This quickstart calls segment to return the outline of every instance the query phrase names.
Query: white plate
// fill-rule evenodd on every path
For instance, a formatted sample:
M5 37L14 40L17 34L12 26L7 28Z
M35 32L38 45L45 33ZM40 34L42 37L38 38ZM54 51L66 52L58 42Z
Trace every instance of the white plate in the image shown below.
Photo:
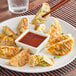
M71 33L74 38L74 44L73 48L70 53L66 55L59 58L60 59L55 59L54 58L55 62L54 66L46 67L37 67L39 66L35 67L31 68L33 67L29 67L29 64L24 65L26 66L21 67L17 67L9 66L5 61L9 59L6 59L0 58L0 66L4 67L11 70L22 72L30 73L34 73L45 72L55 70L64 66L71 62L76 56L76 30L73 26L66 22L60 19L58 19L61 25L62 31L63 33L68 34L66 33ZM5 21L0 24L0 33L4 25L6 25L10 27L15 33L16 31L16 27L19 22L21 19L22 18L26 16L22 16L14 18L13 18ZM48 51L42 50L41 51L39 54L45 55L51 58L55 57L53 56L55 55L51 55ZM48 21L45 23L47 27L47 30L53 22L54 18L55 17L50 17ZM34 16L33 15L29 15L27 16L30 22L31 22L31 21ZM33 27L33 25L30 25L30 27Z

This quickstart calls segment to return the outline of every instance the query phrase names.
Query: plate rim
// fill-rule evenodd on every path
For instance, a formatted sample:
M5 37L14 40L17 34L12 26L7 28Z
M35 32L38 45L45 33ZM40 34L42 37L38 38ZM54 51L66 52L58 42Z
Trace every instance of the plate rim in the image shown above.
M73 61L76 57L75 55L70 61L66 63L62 66L62 64L60 67L56 67L56 68L50 70L46 69L44 72L44 70L42 71L38 71L40 72L36 71L32 72L28 71L24 71L22 70L23 71L19 70L13 69L9 67L9 69L7 65L4 65L0 64L1 67L14 71L18 72L29 73L42 73L51 71L59 69L64 67ZM27 15L23 16L20 16L11 18L1 22L0 23L1 24L7 21L18 18L23 17L32 16L36 16L34 15ZM61 19L57 18L58 19L68 24L69 24L69 26L73 28L75 32L76 30L76 28L70 24L67 22ZM55 18L57 17L49 16ZM1 25L0 24L0 26L1 26Z

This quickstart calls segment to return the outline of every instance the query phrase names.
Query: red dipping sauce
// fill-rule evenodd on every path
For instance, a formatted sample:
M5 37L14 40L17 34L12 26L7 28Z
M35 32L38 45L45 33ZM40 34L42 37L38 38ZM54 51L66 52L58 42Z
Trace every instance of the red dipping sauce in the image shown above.
M29 32L23 36L19 41L20 42L34 47L38 47L46 38L46 36L42 36L31 32Z

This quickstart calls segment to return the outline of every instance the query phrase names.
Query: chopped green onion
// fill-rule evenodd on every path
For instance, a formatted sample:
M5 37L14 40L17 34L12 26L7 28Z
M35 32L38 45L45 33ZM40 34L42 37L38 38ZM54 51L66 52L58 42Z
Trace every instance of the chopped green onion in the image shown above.
M16 35L18 35L17 32Z
M64 33L60 33L63 35L64 35Z
M54 56L54 59L59 58L61 57L59 56Z
M57 58L60 58L60 56L57 56Z
M61 51L62 51L62 49L58 50Z
M43 10L40 11L43 12Z
M54 59L56 59L56 56L54 56Z

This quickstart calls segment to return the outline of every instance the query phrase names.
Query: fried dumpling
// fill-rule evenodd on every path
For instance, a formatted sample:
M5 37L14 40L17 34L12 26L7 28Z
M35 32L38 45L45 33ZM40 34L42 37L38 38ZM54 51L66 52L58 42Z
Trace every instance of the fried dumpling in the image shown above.
M24 66L26 63L27 65L27 63L29 60L29 54L30 56L29 51L28 49L25 50L23 50L18 54L12 58L10 59L12 60L7 61L10 65L18 67Z
M51 40L56 37L60 35L61 33L61 29L59 21L56 19L54 19L54 24L52 24L52 25L49 30L48 30L46 34L49 34L50 35L50 39L48 40Z
M55 55L57 55L61 56L69 53L71 50L73 46L73 37L71 35L67 34L65 35L60 36L56 38L54 39L56 40L51 40L53 41L49 42L49 45L47 49L48 49L48 51ZM58 40L58 41L57 42L57 40Z
M54 64L54 60L51 58L49 58L45 56L43 56L42 60L37 64L40 66L53 66Z
M41 8L40 9L37 13L35 17L33 18L32 23L32 24L36 25L36 27L41 24L45 23L48 19L50 16L50 14L44 17L42 17L43 15L50 11L50 7L48 3L43 3Z
M46 26L44 24L40 24L36 29L36 31L43 33L45 33Z
M32 68L33 67L36 65L38 65L39 61L42 59L42 55L31 55L29 58L29 64Z
M29 64L31 67L38 66L52 66L54 64L54 60L51 58L45 57L47 56L39 55L33 55L31 56L30 56L29 60Z
M29 28L28 23L28 19L29 18L25 17L23 18L22 18L17 27L17 34L19 35L25 31L25 30Z
M70 38L71 36L71 34L63 34L65 35L60 35L53 39L49 42L48 41L47 46L50 46L57 43Z
M2 32L4 34L8 36L14 38L12 39L16 39L18 37L8 26L4 26Z
M17 47L9 46L0 46L0 57L7 58L11 58L17 54L21 49L21 47Z
M15 46L15 42L13 38L7 36L2 34L0 34L0 46Z

